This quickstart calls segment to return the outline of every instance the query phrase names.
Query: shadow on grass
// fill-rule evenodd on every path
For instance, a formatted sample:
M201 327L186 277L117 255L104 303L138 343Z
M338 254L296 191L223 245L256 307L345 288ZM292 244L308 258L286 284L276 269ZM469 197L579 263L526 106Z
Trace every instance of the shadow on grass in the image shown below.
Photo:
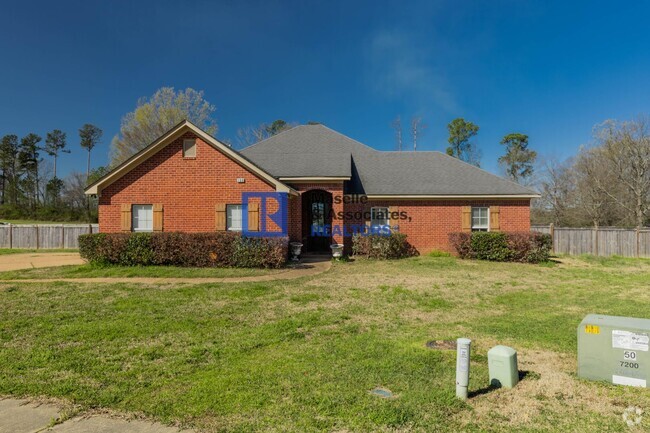
M468 398L473 398L478 396L487 394L502 387L499 382L499 381L495 379L486 387L475 390L468 393ZM536 380L540 378L538 373L525 370L520 370L518 373L519 382L526 380Z

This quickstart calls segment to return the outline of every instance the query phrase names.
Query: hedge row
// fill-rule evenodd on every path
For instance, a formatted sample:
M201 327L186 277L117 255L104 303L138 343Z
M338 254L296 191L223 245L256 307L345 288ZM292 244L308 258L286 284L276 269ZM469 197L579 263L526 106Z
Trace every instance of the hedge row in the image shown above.
M408 243L406 234L392 233L389 235L384 235L378 234L374 235L360 234L353 235L352 240L352 249L354 255L378 259L394 259L408 257L417 255L417 251L412 245Z
M504 261L531 263L537 263L549 260L552 244L551 236L547 234L523 232L471 232L450 233L449 238L451 244L461 258L466 258L496 261Z
M246 238L235 232L193 233L165 232L161 233L144 233L86 234L79 237L80 256L92 263L101 264L112 264L128 266L145 265L162 265L192 267L246 267L279 268L286 262L288 251L288 238Z

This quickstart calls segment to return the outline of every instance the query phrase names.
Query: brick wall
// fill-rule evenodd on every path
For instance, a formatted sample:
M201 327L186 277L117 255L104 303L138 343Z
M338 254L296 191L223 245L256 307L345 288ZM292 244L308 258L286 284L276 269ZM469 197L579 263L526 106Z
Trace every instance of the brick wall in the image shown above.
M245 191L266 192L275 191L275 188L191 133L185 135L171 143L124 176L103 190L99 199L99 224L101 232L119 232L121 204L164 204L163 219L164 231L207 232L215 230L215 207L216 203L241 204L241 193ZM182 141L187 138L196 138L197 154L195 159L182 158ZM245 178L245 183L237 183L237 178Z
M400 228L400 232L407 234L409 242L422 253L434 250L452 251L447 238L449 233L461 231L461 220L462 206L499 206L501 231L530 231L530 200L517 200L423 200L369 201L365 203L333 203L332 209L334 213L332 226L339 226L342 233L351 232L351 225L359 225L370 222L353 217L348 218L348 214L369 213L372 206L389 207L396 211L406 213L407 218L396 223ZM302 215L302 204L301 197L292 197L290 201L289 218L289 234L292 241L299 241L303 240ZM331 193L333 197L343 197L342 184L337 183L327 184L295 184L290 186L302 193L312 190L322 190ZM351 246L351 238L346 236L343 240L340 236L335 236L334 241L345 245L349 253ZM341 212L347 214L343 221L335 217Z
M463 206L499 206L501 231L530 231L530 200L453 200L369 201L364 204L348 204L344 207L346 212L370 212L370 207L390 207L399 212L405 212L407 218L398 222L400 232L408 235L408 241L422 253L434 250L452 251L447 238L449 233L461 231L461 215ZM349 224L364 224L362 220L353 218L345 221ZM351 243L346 239L346 244Z
M124 176L103 190L99 200L99 223L101 232L120 232L121 204L164 204L164 231L207 232L215 230L215 204L220 203L241 204L241 193L246 191L271 192L275 188L192 134L187 133L164 148ZM335 198L343 197L343 182L325 184L295 184L291 186L301 193L316 189L331 193L334 199L332 204L334 230L345 232L344 224L364 224L363 219L350 218L343 220L336 218L339 213L369 212L372 206L386 206L407 214L407 219L399 221L400 231L408 235L409 242L422 253L435 249L449 250L448 233L461 230L461 210L463 206L499 206L501 231L530 231L530 200L444 200L372 201L364 204L354 203L343 203ZM303 237L301 197L289 196L288 229L291 240L301 241ZM197 138L197 157L193 159L182 158L182 142L183 138ZM348 251L351 245L350 239L336 234L333 242L346 244ZM237 183L237 178L244 178L246 183ZM268 228L273 231L273 225L267 220ZM271 214L275 209L271 206L268 210Z

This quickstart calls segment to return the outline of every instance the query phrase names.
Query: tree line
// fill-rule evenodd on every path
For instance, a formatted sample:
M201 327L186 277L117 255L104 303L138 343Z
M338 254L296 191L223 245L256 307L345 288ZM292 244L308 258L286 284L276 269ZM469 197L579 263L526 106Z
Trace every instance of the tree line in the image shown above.
M565 160L549 159L540 166L540 176L537 184L542 197L535 204L533 211L533 221L539 223L553 223L559 226L592 226L645 227L650 221L650 122L647 117L642 116L635 120L629 121L608 120L594 128L592 144L581 147L576 155Z
M522 133L509 133L499 142L505 149L498 161L506 177L516 182L533 187L540 192L541 198L533 202L533 222L570 226L645 226L650 220L650 123L646 117L631 121L608 121L595 128L593 144L580 148L577 155L562 161L547 158L539 162L537 152L529 148L529 136ZM178 90L166 87L158 90L149 98L140 98L134 111L123 116L119 133L111 141L109 166L91 169L90 152L101 140L103 130L89 123L79 129L79 146L88 152L86 173L73 172L61 180L57 173L57 161L61 155L70 152L66 134L59 129L47 133L44 141L39 135L31 133L19 139L15 134L4 135L0 142L0 219L30 218L57 220L96 220L96 203L86 198L83 192L86 186L155 140L181 121L187 119L215 137L219 129L214 118L215 107L204 99L203 92L192 89ZM475 141L480 129L477 124L458 117L447 124L448 136L446 154L480 167L481 153ZM280 119L238 130L235 140L221 139L225 144L242 148L292 128L295 124ZM426 127L421 118L415 117L409 122L413 149L417 151L417 142ZM394 129L397 150L405 150L400 117L390 124ZM312 120L308 124L319 124Z
M79 146L87 152L87 166L85 174L74 172L63 178L59 177L57 170L58 159L64 154L72 152L68 146L67 134L61 130L55 129L46 134L45 139L36 133L29 133L20 138L14 134L4 135L0 140L0 216L4 219L22 219L88 221L96 220L96 212L92 202L85 197L82 191L90 178L100 176L104 169L91 170L90 161L91 150L101 141L102 130L93 124L84 124L79 130ZM50 158L45 160L44 154Z

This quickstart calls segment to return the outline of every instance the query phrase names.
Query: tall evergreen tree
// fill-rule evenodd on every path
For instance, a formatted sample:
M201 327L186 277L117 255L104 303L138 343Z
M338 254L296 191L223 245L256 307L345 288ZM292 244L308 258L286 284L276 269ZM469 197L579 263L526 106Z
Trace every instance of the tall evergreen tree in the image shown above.
M505 136L500 143L506 147L506 153L498 159L499 163L504 167L509 178L518 183L524 182L532 176L537 155L535 151L528 149L528 135L519 133L512 133Z
M2 195L0 200L0 204L10 203L17 206L18 202L18 173L19 169L18 162L18 155L19 149L18 136L11 134L4 136L0 142L0 168L2 171Z
M21 179L25 192L28 196L31 209L35 210L39 202L39 164L43 161L40 157L40 152L43 148L38 145L43 139L36 134L30 133L21 139L19 149L18 156L20 171L24 177Z
M87 164L86 177L90 176L90 157L92 149L99 143L103 135L103 131L98 127L92 124L84 124L80 130L79 128L80 143L81 147L87 150Z
M450 122L447 127L449 132L448 141L449 145L446 150L447 154L474 165L480 166L480 153L475 144L470 140L477 135L479 130L479 126L462 118L458 118Z
M66 150L66 133L60 130L56 129L51 132L47 132L44 149L47 154L53 157L53 174L54 178L57 178L57 160L60 153L70 153L70 150Z

